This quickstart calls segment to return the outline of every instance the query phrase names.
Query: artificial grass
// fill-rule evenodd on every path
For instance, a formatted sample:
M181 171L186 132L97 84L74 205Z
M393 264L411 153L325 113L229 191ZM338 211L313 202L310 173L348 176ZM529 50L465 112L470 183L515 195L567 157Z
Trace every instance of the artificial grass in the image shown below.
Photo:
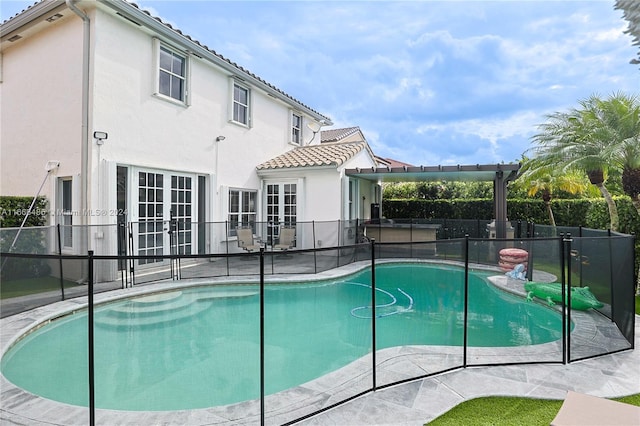
M489 425L493 426L536 425L549 425L556 415L562 405L563 401L559 400L546 400L517 397L485 397L465 401L427 424L434 426L447 426L451 425L480 426ZM619 398L612 398L613 400L633 405L640 406L640 393ZM635 296L635 312L640 316L640 296Z
M45 277L21 279L15 280L2 280L0 283L0 299L4 299L52 291L60 291L60 279L52 276L45 276ZM80 285L72 281L64 280L64 288Z
M472 426L489 425L549 425L559 410L563 401L540 400L527 398L511 397L484 397L463 402L446 413L430 422L429 425L439 426L458 425Z
M563 400L545 400L517 397L484 397L466 401L439 417L428 423L431 426L447 426L451 425L480 426L490 425L495 426L532 425L548 425L555 417L563 404ZM612 398L613 400L633 405L640 406L640 394L619 398Z

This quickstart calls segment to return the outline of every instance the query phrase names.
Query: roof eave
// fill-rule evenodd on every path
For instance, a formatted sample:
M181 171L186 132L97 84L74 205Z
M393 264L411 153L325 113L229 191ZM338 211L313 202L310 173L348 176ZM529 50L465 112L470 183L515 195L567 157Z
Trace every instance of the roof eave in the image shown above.
M193 41L188 37L179 33L151 16L140 9L124 1L102 0L97 0L102 4L107 6L123 15L127 18L146 26L161 36L180 46L186 50L208 60L225 71L231 76L235 76L260 89L279 100L307 114L317 120L325 120L328 125L332 125L330 118L325 116L275 89L265 82L255 77L250 73L243 70L213 53L199 44Z
M146 27L166 40L190 53L194 54L207 60L222 69L230 75L240 79L295 109L304 113L318 121L324 120L327 125L334 125L330 118L316 111L276 88L222 57L215 54L195 41L148 14L141 9L123 0L97 0L96 4L110 8L126 19ZM64 0L52 0L37 3L1 24L1 40L4 41L12 36L13 32L22 31L38 24L41 17L63 8L67 7ZM86 1L81 1L76 4L81 8Z
M329 164L331 165L313 166L303 166L285 167L262 169L257 169L257 175L261 177L267 177L285 174L288 173L299 173L302 171L316 171L337 170L339 166L335 164Z
M59 8L66 7L64 0L54 0L50 1L37 3L4 22L0 27L1 29L0 33L2 41L11 37L13 33L19 30L22 31L26 28L36 25L42 16L51 14Z

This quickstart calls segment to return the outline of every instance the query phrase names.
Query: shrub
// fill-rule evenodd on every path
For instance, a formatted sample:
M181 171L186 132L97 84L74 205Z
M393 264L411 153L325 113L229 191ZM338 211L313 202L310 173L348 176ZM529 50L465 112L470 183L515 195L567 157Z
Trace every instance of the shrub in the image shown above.
M32 228L45 226L48 212L47 208L48 204L45 197L38 197L24 226L32 229L22 231L18 236L18 230L0 232L0 251L5 252L36 254L41 254L46 252L47 229L36 230ZM2 262L1 279L10 280L25 278L41 277L49 274L50 268L44 259L27 259L5 258ZM18 228L22 223L33 201L33 197L1 196L0 201L0 228Z
M15 227L19 227L24 219L31 203L33 202L33 197L4 196L0 196L0 228ZM35 226L45 226L48 213L48 204L45 197L38 197L24 226L30 227Z

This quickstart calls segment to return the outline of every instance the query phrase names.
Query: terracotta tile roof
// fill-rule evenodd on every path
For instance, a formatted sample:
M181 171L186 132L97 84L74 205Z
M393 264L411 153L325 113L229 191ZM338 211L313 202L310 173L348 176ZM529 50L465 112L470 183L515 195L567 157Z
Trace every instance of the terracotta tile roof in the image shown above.
M377 161L385 166L392 167L392 168L399 167L414 167L412 164L389 158L382 157L376 156Z
M321 143L335 142L360 130L359 127L351 127L347 128L326 130L321 132Z
M351 142L347 143L326 143L301 147L297 147L285 153L263 163L257 166L258 170L322 166L340 166L366 148L366 142Z

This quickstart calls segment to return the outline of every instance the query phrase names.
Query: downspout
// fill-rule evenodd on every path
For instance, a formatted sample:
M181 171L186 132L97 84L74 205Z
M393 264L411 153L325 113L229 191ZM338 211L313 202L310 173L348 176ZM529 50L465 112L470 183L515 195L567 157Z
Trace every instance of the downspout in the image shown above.
M87 225L88 209L88 174L89 152L89 137L88 133L89 111L89 86L90 64L89 58L90 54L90 20L87 14L78 8L75 4L78 0L65 0L66 6L83 20L83 61L82 84L82 121L81 158L81 185L80 204L81 212L80 216L82 225ZM88 249L88 236L87 234L86 246L80 250Z

